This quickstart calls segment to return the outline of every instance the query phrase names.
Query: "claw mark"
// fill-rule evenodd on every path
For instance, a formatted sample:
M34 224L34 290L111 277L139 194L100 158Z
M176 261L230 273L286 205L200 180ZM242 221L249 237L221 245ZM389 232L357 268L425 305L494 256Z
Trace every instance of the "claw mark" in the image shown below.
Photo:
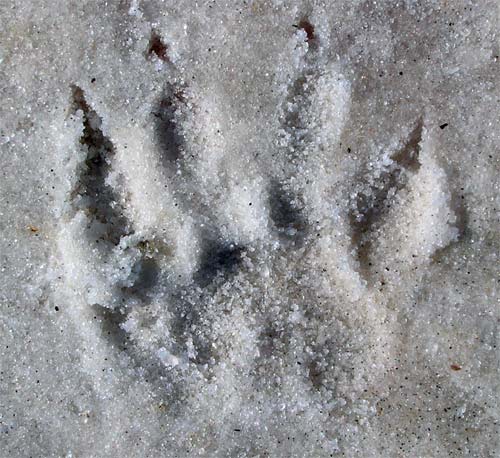
M95 111L91 109L86 101L83 90L76 86L72 86L73 111L82 110L84 127L80 143L87 149L87 156L81 170L78 182L70 197L75 209L84 211L90 219L89 228L95 238L104 241L117 245L121 237L127 234L127 221L123 214L123 209L117 200L111 187L105 182L111 166L111 159L115 152L113 145L109 139L103 135L101 128L102 121Z
M151 33L150 39L146 53L147 58L151 58L154 53L160 60L165 61L169 61L167 53L168 47L162 40L160 35L155 31L153 30Z
M304 18L299 21L298 25L294 25L296 28L304 30L306 34L308 42L312 42L316 39L314 26L305 18Z
M416 173L420 167L419 156L419 145L422 138L423 122L421 118L411 133L404 147L391 157L392 162L380 175L375 182L372 182L363 188L357 195L350 214L350 219L352 230L352 239L357 251L357 255L362 272L366 277L369 272L370 260L370 251L374 235L383 217L390 207L395 195L406 186L408 179L408 172Z

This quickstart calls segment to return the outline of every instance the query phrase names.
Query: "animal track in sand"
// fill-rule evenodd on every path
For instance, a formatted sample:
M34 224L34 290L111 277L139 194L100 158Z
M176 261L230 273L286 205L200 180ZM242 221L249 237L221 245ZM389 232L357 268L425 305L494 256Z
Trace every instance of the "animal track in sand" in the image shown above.
M356 129L349 121L350 86L337 65L330 65L322 55L321 43L307 19L299 20L296 33L303 50L298 72L282 99L280 138L276 138L275 169L259 174L259 167L247 168L238 154L225 149L224 134L217 129L217 102L200 99L188 86L170 81L151 108L152 138L140 145L104 133L97 108L90 105L82 88L72 86L71 115L82 124L78 145L80 157L67 198L67 209L60 242L65 272L65 286L88 313L75 312L76 320L92 320L93 335L108 352L124 355L136 372L157 387L169 405L194 404L188 394L208 386L221 389L228 380L255 389L255 399L241 399L236 392L231 395L243 411L260 402L276 403L276 415L283 415L271 387L291 397L303 392L305 403L330 405L314 421L297 418L297 430L334 438L336 425L329 425L328 415L363 400L363 393L378 390L391 358L394 321L388 318L393 292L415 282L415 268L430 263L434 254L457 238L446 177L433 155L432 131L426 129L426 118L416 114L415 123L381 154L376 163L361 163L354 173L348 171L349 158L339 146L345 129ZM146 58L161 57L169 48L155 35ZM346 398L345 404L327 403L331 398ZM347 391L357 391L360 397L348 399ZM232 413L222 412L231 424Z

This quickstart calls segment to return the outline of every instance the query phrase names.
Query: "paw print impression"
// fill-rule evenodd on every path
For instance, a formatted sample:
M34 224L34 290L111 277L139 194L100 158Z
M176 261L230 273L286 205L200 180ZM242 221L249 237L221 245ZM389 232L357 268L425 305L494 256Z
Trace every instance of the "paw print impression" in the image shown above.
M68 168L59 245L63 261L63 284L74 306L69 313L93 347L115 356L143 380L174 415L170 420L179 449L227 442L227 455L237 456L238 446L230 439L243 423L253 455L290 456L289 431L295 431L297 444L321 444L340 436L352 441L359 413L375 411L367 398L381 386L392 349L391 334L397 324L387 318L394 289L417 282L421 267L431 263L436 252L458 238L446 175L436 158L433 134L422 116L374 159L354 164L341 147L344 130L350 129L351 85L343 74L341 64L328 57L322 45L322 37L306 14L297 18L290 40L294 61L288 80L279 83L281 98L269 128L277 134L266 157L250 154L229 128L236 117L216 88L203 92L196 86L189 87L168 57L169 47L155 30L144 56L149 65L164 63L167 83L151 104L146 126L113 124L101 117L89 94L74 84L70 92L70 121L74 134ZM332 415L345 418L351 429L331 421ZM210 424L204 420L207 412L216 412ZM310 456L324 456L319 449L310 450ZM181 442L189 433L189 447Z

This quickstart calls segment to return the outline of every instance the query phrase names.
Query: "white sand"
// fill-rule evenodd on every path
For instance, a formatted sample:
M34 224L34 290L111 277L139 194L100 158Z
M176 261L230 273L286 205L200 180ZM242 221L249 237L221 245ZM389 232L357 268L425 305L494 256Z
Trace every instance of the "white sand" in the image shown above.
M500 457L499 246L500 53L498 1L439 0L232 1L114 0L110 1L14 0L0 3L1 144L0 219L0 457L463 457Z

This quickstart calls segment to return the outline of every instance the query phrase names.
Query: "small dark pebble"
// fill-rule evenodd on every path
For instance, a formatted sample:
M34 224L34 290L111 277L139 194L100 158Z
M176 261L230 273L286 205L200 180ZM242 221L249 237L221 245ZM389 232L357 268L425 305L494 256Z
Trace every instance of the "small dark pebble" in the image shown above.
M448 126L448 123L445 123L439 126L442 130L443 129Z

